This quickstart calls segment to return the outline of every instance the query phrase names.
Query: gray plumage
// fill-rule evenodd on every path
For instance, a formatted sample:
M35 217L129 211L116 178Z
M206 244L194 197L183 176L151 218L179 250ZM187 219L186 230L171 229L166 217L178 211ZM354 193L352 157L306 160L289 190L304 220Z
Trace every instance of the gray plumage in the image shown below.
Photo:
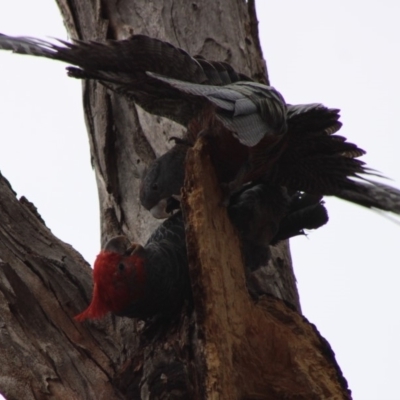
M71 43L60 41L56 44L42 40L28 37L12 37L0 34L0 48L18 53L50 58L72 64L80 68L68 67L69 75L73 77L99 80L107 86L133 100L150 113L166 117L185 126L208 104L216 105L218 117L221 109L223 116L219 119L244 144L253 146L266 134L279 134L285 131L286 108L284 98L273 88L252 82L244 75L236 73L231 67L224 63L210 62L200 58L196 59L183 50L165 42L142 35L136 35L126 40L101 43L76 40ZM238 84L232 83L240 79Z
M69 75L76 78L95 79L133 100L150 113L167 117L185 126L204 116L202 112L211 109L216 119L235 137L243 147L235 150L235 155L241 154L241 161L235 165L228 151L232 142L224 147L218 142L213 152L218 156L224 154L218 162L219 174L227 184L235 180L236 186L249 182L265 179L294 191L325 195L333 195L361 205L400 214L400 190L370 180L365 177L374 174L357 158L366 152L335 133L340 129L339 110L327 108L319 104L287 105L281 95L274 88L254 82L225 63L206 60L200 57L194 57L169 43L142 35L136 35L126 40L101 43L76 40L71 43L60 41L53 43L29 37L12 37L0 34L0 49L63 61L76 67L68 67ZM146 202L149 186L149 181L143 185L143 191L147 191L142 197ZM146 179L157 176L149 174Z

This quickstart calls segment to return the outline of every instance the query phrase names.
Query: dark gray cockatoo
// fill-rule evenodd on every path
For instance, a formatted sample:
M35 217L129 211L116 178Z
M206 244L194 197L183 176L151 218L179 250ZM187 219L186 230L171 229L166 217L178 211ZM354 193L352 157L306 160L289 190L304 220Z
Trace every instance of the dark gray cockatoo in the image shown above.
M183 140L170 152L181 153L171 165L167 155L153 164L144 178L141 193L141 201L146 208L151 209L178 192L183 183L182 173L177 173L176 164L183 170L183 162L187 148L182 143L192 144L202 132L209 140L209 147L218 177L231 194L248 182L266 181L287 188L289 193L303 192L318 196L323 195L333 195L360 205L400 214L400 191L388 185L372 181L367 177L374 174L358 158L366 152L335 133L340 129L339 110L328 108L320 104L288 105L278 91L271 87L251 80L223 62L208 61L200 57L192 57L186 52L166 42L138 34L126 40L102 43L80 41L52 43L32 38L0 35L0 49L59 60L75 66L67 68L69 76L85 79L94 79L134 101L150 113L166 117L186 127L187 131Z

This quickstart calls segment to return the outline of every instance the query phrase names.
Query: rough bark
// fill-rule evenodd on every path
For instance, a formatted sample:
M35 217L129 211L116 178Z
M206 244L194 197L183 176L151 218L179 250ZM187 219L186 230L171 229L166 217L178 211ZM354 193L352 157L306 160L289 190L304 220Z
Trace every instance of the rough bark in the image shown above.
M129 320L120 320L111 325L111 319L92 324L90 329L73 321L73 316L85 307L90 299L91 268L73 248L57 239L46 226L33 205L24 198L18 201L8 182L0 174L0 281L0 350L1 358L0 391L8 399L40 399L44 398L65 399L98 399L123 398L111 383L115 367L131 356L131 347L125 348L123 337L132 331L133 322Z
M1 315L0 346L2 355L0 389L8 399L116 399L261 398L323 398L327 394L335 394L336 398L348 398L345 384L329 347L313 328L295 310L301 311L287 244L274 250L274 260L253 278L262 291L290 303L293 309L273 298L265 298L255 307L248 297L237 251L232 266L232 283L226 263L230 260L221 261L222 270L210 269L210 262L200 257L199 262L190 262L196 298L196 313L190 313L185 307L180 315L167 326L162 326L156 321L146 323L122 318L109 317L100 322L77 323L71 318L88 304L92 287L90 266L70 247L53 236L31 204L22 198L19 202L6 180L0 179L0 293ZM134 33L143 33L172 42L191 53L229 62L237 69L260 80L267 80L266 68L261 56L253 1L204 0L200 2L124 0L57 0L71 37L89 40L123 39ZM169 136L179 136L182 128L164 119L154 117L95 82L83 82L83 101L100 201L100 212L103 243L112 236L123 233L133 240L143 243L158 224L138 203L139 177L148 163L167 149ZM190 197L201 186L190 174L186 212L192 228L189 232L191 261L206 250L199 245L208 228L193 210L201 205ZM230 249L239 248L223 210L218 210L216 220L221 221ZM215 285L205 286L213 272L227 279L226 293L214 297ZM258 326L254 325L255 318L264 321ZM240 308L232 307L239 301L244 303ZM215 193L215 181L209 188ZM229 328L227 323L231 320L236 323ZM241 320L243 311L249 315ZM212 306L219 305L216 313Z

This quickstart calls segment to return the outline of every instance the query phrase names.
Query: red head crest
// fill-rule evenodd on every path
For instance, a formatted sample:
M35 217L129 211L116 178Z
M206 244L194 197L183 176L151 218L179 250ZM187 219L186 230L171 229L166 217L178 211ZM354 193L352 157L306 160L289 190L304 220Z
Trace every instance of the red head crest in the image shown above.
M82 321L86 319L96 319L104 317L109 312L119 312L126 308L132 300L136 298L141 291L135 290L138 287L143 287L144 281L144 277L143 260L136 254L138 250L143 248L139 245L122 246L122 237L118 237L110 240L103 251L97 257L94 266L93 272L94 288L91 302L87 309L74 318L78 321Z

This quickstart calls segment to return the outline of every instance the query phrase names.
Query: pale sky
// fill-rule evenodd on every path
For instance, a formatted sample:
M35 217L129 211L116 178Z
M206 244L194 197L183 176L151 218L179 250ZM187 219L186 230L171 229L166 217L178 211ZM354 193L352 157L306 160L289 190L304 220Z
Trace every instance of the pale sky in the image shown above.
M271 81L289 103L323 102L326 106L341 108L344 125L340 133L369 152L363 159L372 167L393 179L392 185L400 186L400 133L396 117L399 113L400 72L400 2L392 0L370 1L353 0L329 2L314 0L259 1L258 10L260 34ZM329 225L308 236L291 240L292 256L304 314L330 343L356 400L400 400L400 392L397 382L400 372L399 266L400 226L378 214L342 201L328 198L327 203L330 219ZM9 181L19 196L24 195L37 206L40 213L55 235L74 246L91 264L99 250L99 226L97 193L81 106L81 87L78 81L66 77L63 63L0 52L0 171ZM0 0L0 32L7 34L67 38L55 2L43 0Z

